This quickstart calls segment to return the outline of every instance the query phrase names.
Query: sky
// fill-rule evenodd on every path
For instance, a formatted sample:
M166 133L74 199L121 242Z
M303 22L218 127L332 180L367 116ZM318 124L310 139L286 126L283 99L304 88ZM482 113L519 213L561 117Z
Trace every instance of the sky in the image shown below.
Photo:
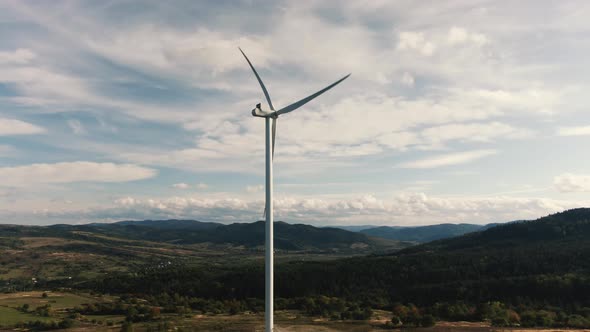
M277 108L290 104L351 73L351 77L307 105L278 119L275 159L275 220L316 225L420 225L442 223L486 223L535 218L575 207L590 206L590 114L589 106L590 1L489 1L473 0L431 1L118 1L0 1L0 223L22 224L109 222L120 220L181 218L228 223L261 220L264 204L264 120L250 115L253 106L266 100L238 47L245 51L263 79Z

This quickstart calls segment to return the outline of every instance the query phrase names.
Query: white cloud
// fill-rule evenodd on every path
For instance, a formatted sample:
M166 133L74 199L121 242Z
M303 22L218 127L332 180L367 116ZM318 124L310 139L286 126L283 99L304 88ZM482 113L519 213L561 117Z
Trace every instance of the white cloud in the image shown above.
M0 118L0 136L17 135L23 135L38 134L45 133L45 129L27 122L22 121L14 119Z
M574 126L570 127L560 127L557 132L557 135L562 136L585 136L590 135L590 126Z
M449 30L448 37L448 42L451 44L460 44L464 43L469 42L473 43L479 46L481 46L489 42L488 38L484 34L478 33L469 33L466 29L458 27L453 27Z
M246 191L249 193L255 193L260 192L264 190L264 186L262 185L255 185L251 186L247 186L246 188Z
M2 178L1 186L29 186L44 183L96 182L124 182L145 179L153 177L157 174L157 171L152 169L130 164L101 163L82 161L75 162L65 162L50 164L45 163L11 167L0 167L0 178Z
M453 140L476 142L490 142L496 139L511 139L528 138L533 135L532 131L528 129L518 128L505 124L497 122L489 123L450 124L427 128L420 133L426 144L435 145L442 145Z
M589 205L588 201L571 202L542 198L520 198L501 196L483 197L485 198L429 196L422 193L409 193L399 194L386 200L371 194L336 198L324 197L310 198L277 196L275 202L275 220L323 225L370 223L392 225L411 225L467 222L480 224L525 219L533 219L549 214L572 208ZM264 200L236 198L179 197L157 198L140 198L128 196L118 199L111 205L90 208L85 210L49 209L38 211L33 215L37 218L44 217L62 220L70 218L89 221L158 218L191 218L208 221L231 222L251 222L259 219Z
M476 150L474 151L470 151L455 153L445 154L414 161L402 163L396 166L400 168L417 168L419 169L434 168L455 165L467 163L498 153L494 150Z
M85 128L79 120L73 119L71 119L67 121L68 126L70 127L74 134L78 135L85 134L86 134L86 130Z
M336 11L328 2L287 2L274 7L269 16L247 6L236 12L237 5L222 11L206 9L216 4L196 5L209 17L184 20L186 13L195 13L194 2L181 7L147 4L132 12L112 14L116 6L85 7L77 3L53 4L14 2L0 4L1 15L19 20L18 32L7 26L6 38L0 41L0 84L8 87L0 97L3 116L47 125L47 129L17 129L22 133L49 132L41 137L26 137L28 143L40 142L73 154L69 160L86 160L80 153L129 164L162 166L194 172L239 173L263 172L263 122L248 116L252 105L265 99L236 46L243 47L265 80L276 106L285 105L316 90L348 72L354 73L349 80L280 121L276 160L281 176L309 172L327 173L336 168L344 178L359 169L373 174L393 157L407 160L406 151L443 149L456 152L471 149L478 151L503 150L508 140L534 137L533 128L544 128L547 122L575 121L588 103L585 58L587 51L588 7L555 2L544 6L511 6L499 2L482 4L461 0L447 3L407 3L392 1L340 3ZM90 122L84 122L89 131L75 140L66 140L49 126L74 116L76 112L87 112L110 125L92 131ZM586 127L560 127L557 135L587 135L590 131ZM452 156L429 162L436 165L461 162L474 156ZM19 157L39 156L28 144L17 144ZM241 179L227 189L238 195L246 194L241 184L249 180ZM68 124L76 134L85 132L82 122ZM515 162L526 161L530 155L523 149ZM519 149L531 142L520 142L510 148ZM102 140L109 130L118 134ZM359 181L374 182L363 174ZM142 134L148 129L158 129L149 135ZM124 14L129 20L115 19ZM323 203L307 201L308 206Z
M554 178L554 185L557 190L563 193L576 192L583 192L590 191L590 175L585 175L568 173L564 173Z
M31 50L27 49L18 49L12 52L8 51L0 51L0 65L7 64L24 64L28 63L37 56Z
M525 128L519 128L500 122L478 122L501 114L489 100L476 97L469 91L458 91L441 99L433 96L432 99L412 100L375 93L368 93L350 96L326 107L316 106L307 111L294 112L279 122L276 157L277 163L287 163L281 168L283 172L302 167L291 162L326 162L337 163L336 157L343 158L338 162L342 165L347 162L344 158L374 155L391 151L405 151L409 149L438 149L454 142L494 143L498 140L517 139L531 137L534 132ZM249 173L262 171L263 153L263 121L249 117L239 122L226 121L216 122L215 118L190 124L191 129L203 132L196 140L197 147L178 150L149 150L145 146L132 152L124 151L116 157L129 162L178 168L194 171L206 171L211 169ZM322 168L305 167L310 170L321 171Z
M435 45L431 42L426 40L423 32L415 32L403 31L398 34L399 41L398 42L398 49L403 50L414 50L425 56L431 56L435 50Z
M192 186L186 183L177 183L172 185L173 188L182 189L188 189ZM209 188L209 185L208 185L204 183L198 183L193 187L199 190L204 190Z
M413 87L415 83L415 80L413 76L407 72L404 72L401 81L404 85L411 87Z

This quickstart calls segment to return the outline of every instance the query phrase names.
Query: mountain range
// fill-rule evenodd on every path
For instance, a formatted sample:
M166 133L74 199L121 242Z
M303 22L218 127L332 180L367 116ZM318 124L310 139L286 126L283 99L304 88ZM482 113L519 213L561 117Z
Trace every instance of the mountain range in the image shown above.
M454 237L473 232L482 231L498 225L497 223L483 225L473 224L454 224L447 223L443 224L423 226L412 226L408 227L400 226L382 226L362 229L358 232L372 236L394 240L415 242L419 243L423 243L441 239Z
M70 238L80 237L82 233L97 234L122 239L184 245L201 244L242 246L246 248L262 248L264 244L264 222L224 224L191 220L168 219L170 220L128 220L111 223L96 223L80 225L59 224L48 226L28 226L8 225L0 226L0 236L20 235L25 236L52 236ZM471 224L444 224L412 227L390 226L381 226L377 227L369 225L359 226L319 227L301 224L290 224L279 221L275 223L275 248L279 250L297 251L330 250L369 252L400 249L409 245L462 235L466 233L485 230L498 224L479 225Z
M116 239L143 241L181 245L203 244L241 246L245 248L263 248L265 237L264 221L249 223L236 223L227 225L193 220L144 220L142 221L124 221L112 223L97 223L82 225L70 225L62 224L47 226L29 226L7 225L0 226L0 236L40 237L79 238L83 235L87 238L89 234L107 236ZM275 246L276 250L301 251L345 251L368 252L399 249L411 245L409 243L373 237L369 235L335 228L319 228L302 224L290 224L278 221L274 224L275 234Z

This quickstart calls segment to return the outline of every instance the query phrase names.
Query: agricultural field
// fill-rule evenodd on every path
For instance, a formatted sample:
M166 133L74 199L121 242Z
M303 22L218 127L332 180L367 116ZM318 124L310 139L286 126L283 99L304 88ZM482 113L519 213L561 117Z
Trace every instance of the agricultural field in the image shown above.
M34 321L38 320L47 321L51 318L44 317L40 317L32 314L24 313L20 311L15 308L0 306L0 327L12 326L21 322Z
M39 321L45 323L58 322L68 318L70 314L69 310L87 304L93 304L99 302L109 302L114 300L114 297L107 296L93 295L82 293L54 292L33 291L29 292L21 292L4 294L0 294L0 329L6 329L10 330L20 324ZM88 330L94 330L98 331L102 329L94 329L94 326L106 325L107 322L112 322L113 326L125 320L125 316L119 315L77 315L74 320L74 326ZM49 308L45 312L43 308Z

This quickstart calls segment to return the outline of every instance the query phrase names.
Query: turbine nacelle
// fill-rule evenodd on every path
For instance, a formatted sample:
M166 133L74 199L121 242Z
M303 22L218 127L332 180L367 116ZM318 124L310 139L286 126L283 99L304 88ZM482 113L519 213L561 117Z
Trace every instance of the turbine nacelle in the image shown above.
M264 108L263 110L261 103L258 103L254 109L252 111L252 115L256 117L276 117L276 112L272 110Z

